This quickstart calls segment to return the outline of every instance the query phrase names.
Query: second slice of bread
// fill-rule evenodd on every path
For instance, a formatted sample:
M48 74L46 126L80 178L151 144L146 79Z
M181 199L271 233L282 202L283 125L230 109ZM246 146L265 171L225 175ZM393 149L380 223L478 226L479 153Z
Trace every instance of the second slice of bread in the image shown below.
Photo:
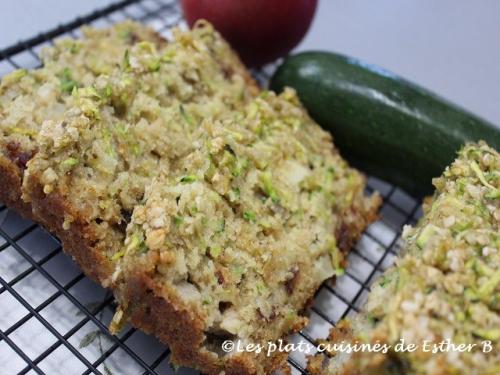
M343 271L345 254L367 224L375 218L379 200L378 196L364 197L365 179L360 173L347 165L333 146L331 137L308 117L292 89L278 95L265 91L241 110L230 113L220 120L205 119L193 135L193 150L172 163L167 173L160 173L147 188L144 201L135 207L113 279L113 288L120 304L114 323L120 325L129 320L135 325L157 335L170 346L174 363L195 367L209 374L260 374L273 372L287 353L275 353L266 357L267 344L303 327L306 321L302 311L323 281ZM263 353L239 352L224 353L220 347L227 338L242 345L262 345Z

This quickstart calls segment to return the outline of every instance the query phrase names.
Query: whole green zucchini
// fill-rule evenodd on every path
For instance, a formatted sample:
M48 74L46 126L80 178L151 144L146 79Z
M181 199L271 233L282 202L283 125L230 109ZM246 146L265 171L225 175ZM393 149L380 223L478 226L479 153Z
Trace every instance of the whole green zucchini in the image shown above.
M313 118L323 127L332 132L336 144L343 155L354 165L368 173L390 182L418 197L432 192L431 179L440 175L446 166L454 160L458 151L465 142L483 140L498 150L500 149L500 130L493 125L452 104L430 92L395 75L382 69L342 55L323 52L307 52L288 57L275 73L270 82L270 89L280 92L286 85L296 89L301 100Z

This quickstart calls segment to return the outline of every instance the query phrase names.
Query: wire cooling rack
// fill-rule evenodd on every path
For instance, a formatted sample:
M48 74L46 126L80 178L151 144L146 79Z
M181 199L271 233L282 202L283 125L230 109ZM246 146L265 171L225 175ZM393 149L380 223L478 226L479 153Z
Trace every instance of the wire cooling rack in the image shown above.
M24 219L0 203L0 374L174 374L169 364L169 349L152 337L127 326L118 336L111 335L107 328L115 307L111 294L85 277L71 259L64 254L58 240L37 225ZM349 256L349 266L343 276L325 283L318 292L310 311L310 325L290 338L291 343L305 342L314 343L316 339L325 337L330 329L339 319L358 312L365 300L371 284L383 270L392 264L399 251L401 229L406 224L413 224L421 214L419 202L395 187L374 178L368 178L367 194L378 190L384 199L380 220L369 226ZM85 23L104 27L129 17L146 23L162 34L167 35L171 27L183 21L176 1L154 0L127 0L115 3L0 51L0 75L19 67L30 69L41 65L37 55L40 48L53 42L56 38L79 35L78 28ZM296 351L288 357L292 373L305 374L305 353ZM253 73L263 83L273 66ZM177 369L177 374L197 374L192 369Z

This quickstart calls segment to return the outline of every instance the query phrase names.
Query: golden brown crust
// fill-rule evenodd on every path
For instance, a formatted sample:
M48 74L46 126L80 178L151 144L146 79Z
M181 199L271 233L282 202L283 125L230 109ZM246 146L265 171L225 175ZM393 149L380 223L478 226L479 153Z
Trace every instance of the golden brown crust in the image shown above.
M35 176L31 175L27 177L29 190L27 193L31 199L32 207L32 217L41 224L48 230L59 238L62 243L64 251L70 255L78 264L87 276L94 280L104 285L113 271L111 261L105 256L106 252L106 248L114 233L110 229L108 238L103 238L103 235L98 233L97 224L87 222L85 218L80 215L69 205L68 200L56 192L46 195L43 191L43 183ZM66 216L72 216L74 219L69 229L63 229L63 224Z
M0 202L4 203L8 207L15 210L25 218L32 219L31 205L22 201L21 197L22 175L23 171L14 163L10 160L2 155L0 155Z
M157 284L146 275L141 273L130 275L129 282L125 291L126 300L134 301L133 310L129 311L130 317L132 324L148 333L153 333L164 342L169 342L174 356L174 360L184 363L193 363L194 359L192 356L193 348L199 347L204 339L203 334L202 318L196 316L193 310L185 307L174 295L169 295L167 291L160 290ZM165 322L175 322L175 324L165 324Z
M144 273L136 273L130 276L124 290L116 291L122 293L121 300L133 301L131 309L126 312L133 326L147 333L153 334L170 347L172 354L172 362L202 370L204 374L215 375L223 372L227 375L253 375L265 373L269 374L285 366L287 355L283 353L269 357L262 355L257 357L250 353L239 353L223 359L218 358L216 354L202 349L205 339L203 317L197 316L195 310L190 308L174 293L170 293L168 289L159 287L157 282Z
M378 194L372 196L371 208L363 208L353 205L349 210L350 212L347 216L355 219L348 221L343 221L338 232L336 235L338 246L342 252L347 253L358 240L365 229L369 224L375 221L379 218L378 213L378 209L383 201Z
M323 363L325 358L323 355L319 354L320 355L309 356L307 360L307 366L306 368L310 375L322 375L324 371L324 365Z
M102 252L92 245L96 240L90 226L84 224L81 219L76 221L69 230L63 230L62 224L65 216L70 210L61 196L54 194L47 196L43 193L43 183L33 183L36 177L32 177L30 195L36 203L36 211L33 211L31 203L25 202L21 199L22 177L22 170L8 159L0 155L0 201L26 218L35 220L41 224L48 230L58 236L62 243L64 250L76 260L87 276L96 281L103 280L111 271L111 263L102 256Z
M130 276L125 290L120 292L125 293L125 300L134 301L132 311L127 311L133 326L142 330L147 333L152 333L169 346L172 352L172 362L181 364L201 369L208 374L219 374L223 369L215 354L200 350L205 339L203 322L203 318L196 315L195 310L189 308L173 293L159 287L157 283L144 273L137 273ZM236 374L255 374L250 363L243 358L237 358L228 369L233 368L229 373Z

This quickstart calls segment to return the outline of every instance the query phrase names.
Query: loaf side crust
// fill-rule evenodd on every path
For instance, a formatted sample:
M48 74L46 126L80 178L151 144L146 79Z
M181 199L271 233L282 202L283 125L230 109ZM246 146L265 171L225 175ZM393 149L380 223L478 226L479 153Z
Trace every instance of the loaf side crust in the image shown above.
M106 280L113 271L113 266L109 258L105 256L108 249L114 247L124 239L114 231L103 231L94 223L89 223L70 206L65 198L60 194L55 192L47 195L43 192L43 184L36 175L27 176L29 191L25 191L30 197L32 201L32 215L38 219L48 231L57 236L61 242L64 252L71 256L77 263L86 275L94 281L106 286L102 280ZM63 228L65 218L71 215L74 219L69 229Z
M0 201L8 207L14 210L20 214L25 218L29 219L33 219L31 204L24 202L21 198L21 192L23 172L20 168L9 159L0 154Z

